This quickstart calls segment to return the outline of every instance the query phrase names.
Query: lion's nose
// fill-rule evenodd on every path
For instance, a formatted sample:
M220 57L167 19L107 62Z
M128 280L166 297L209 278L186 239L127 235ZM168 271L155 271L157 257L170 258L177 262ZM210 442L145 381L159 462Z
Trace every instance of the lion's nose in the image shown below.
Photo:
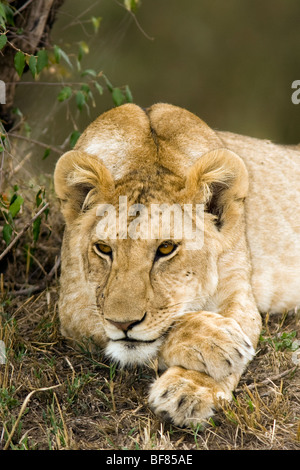
M107 322L108 321L122 331L126 332L126 331L130 330L134 326L140 323L145 319L146 313L145 313L142 319L128 322L120 322L116 321L106 318Z
M133 321L135 322L119 322L113 321L109 319L108 320L108 321L119 329L125 332L128 331L133 324L137 322Z

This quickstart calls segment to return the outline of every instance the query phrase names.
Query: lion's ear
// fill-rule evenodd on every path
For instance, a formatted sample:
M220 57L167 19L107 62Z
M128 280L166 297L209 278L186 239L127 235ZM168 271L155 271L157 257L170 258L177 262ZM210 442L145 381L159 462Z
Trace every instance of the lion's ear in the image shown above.
M83 152L74 150L68 152L61 156L56 165L54 176L54 182L56 194L61 201L61 210L67 222L71 222L84 210L92 206L96 198L105 201L110 197L114 190L114 181L109 171L98 158L89 155Z
M245 165L239 156L230 150L224 149L218 149L209 152L200 157L192 167L188 171L185 188L183 194L185 201L203 203L207 212L209 212L215 216L215 223L219 230L226 230L233 226L243 211L243 203L248 191L248 174Z

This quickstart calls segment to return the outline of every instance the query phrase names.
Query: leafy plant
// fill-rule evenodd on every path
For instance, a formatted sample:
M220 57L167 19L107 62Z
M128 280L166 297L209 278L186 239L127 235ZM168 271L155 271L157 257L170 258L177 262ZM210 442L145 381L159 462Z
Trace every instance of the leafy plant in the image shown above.
M262 343L266 343L273 347L276 351L284 351L286 350L295 351L299 348L298 341L294 341L297 335L297 331L292 331L290 332L283 332L273 337L266 337L266 338L262 335L261 334L260 340Z
M23 76L27 65L33 78L38 79L43 70L52 65L56 65L61 64L62 59L72 74L76 70L81 73L82 82L76 83L70 82L68 85L64 84L58 94L57 98L59 102L63 102L75 96L76 106L81 112L90 100L94 106L95 104L92 89L93 88L102 96L104 89L101 80L106 84L108 90L111 94L114 105L119 106L127 102L133 102L132 94L128 85L121 87L114 87L103 73L92 69L88 69L81 71L81 64L82 60L89 52L89 48L86 42L82 40L78 42L78 51L76 55L68 53L55 43L49 50L44 48L39 50L36 54L30 54L15 47L13 43L8 40L7 33L8 33L7 26L11 25L14 26L14 10L5 2L0 2L0 50L8 45L16 50L14 58L14 66L20 78ZM128 11L135 12L140 4L139 0L124 0L124 6ZM95 34L98 32L102 18L93 16L90 19ZM84 80L89 77L88 83Z
M0 390L0 407L4 415L10 410L18 406L19 406L19 401L15 396L15 387L11 387L5 388L7 387L1 387Z
M4 241L8 246L15 230L15 219L21 210L24 200L22 196L18 192L19 188L16 184L9 193L0 194L0 212L4 222L2 234Z
M6 25L14 26L14 20L13 18L14 12L13 8L9 5L7 1L2 0L0 3L0 28L4 30L6 29Z
M0 50L3 56L10 47L14 53L14 67L20 79L26 74L30 74L33 80L25 83L30 84L38 83L47 87L50 83L42 81L42 75L51 68L51 77L57 77L50 84L58 87L57 100L62 106L66 105L68 116L70 115L69 104L73 103L79 112L87 111L96 106L96 97L101 97L106 90L111 96L114 107L133 101L132 93L128 85L120 86L113 85L107 76L100 70L96 70L90 67L84 68L84 59L89 53L89 46L81 37L76 44L71 47L54 44L48 48L42 47L32 54L17 47L12 39L14 34L21 36L24 32L15 26L16 10L11 2L0 0ZM21 223L15 222L29 212L24 210L24 191L20 192L17 183L11 187L0 189L0 216L3 223L2 236L8 248L20 231ZM18 121L14 127L20 130L22 135L5 131L0 121L0 158L2 155L2 169L5 154L11 158L10 137L23 138L28 141L43 148L42 159L47 159L53 149L50 145L31 139L31 129L35 127L29 122L22 110L15 108L14 114ZM46 223L49 209L47 209L33 221L30 231L31 239L25 242L23 248L26 258L26 270L27 274L32 262L33 256L41 233L42 221ZM76 120L78 116L73 116L72 121L73 129L64 144L73 148L81 134ZM41 209L46 203L45 189L40 188L35 196L35 207L31 207L33 213ZM92 16L87 21L92 29L93 33L97 34L101 25L102 17L98 16ZM123 0L124 7L133 14L139 5L139 0ZM63 153L63 149L54 149L58 153ZM1 178L0 187L2 182L3 170L1 170ZM65 76L70 77L69 81L65 80Z

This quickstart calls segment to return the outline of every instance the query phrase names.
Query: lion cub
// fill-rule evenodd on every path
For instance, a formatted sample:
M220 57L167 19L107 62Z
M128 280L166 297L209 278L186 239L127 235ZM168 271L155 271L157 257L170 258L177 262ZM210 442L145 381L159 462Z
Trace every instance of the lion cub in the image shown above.
M59 306L62 334L77 339L87 338L104 349L107 355L122 365L143 364L157 358L162 374L150 387L149 403L156 413L180 426L185 426L205 420L213 414L218 398L229 399L249 361L253 358L261 328L260 311L284 311L300 304L300 148L275 145L270 142L212 130L200 119L186 110L166 104L157 104L145 110L133 104L126 104L103 114L88 127L77 142L75 149L66 153L58 160L54 177L56 190L66 223L62 251L61 288Z

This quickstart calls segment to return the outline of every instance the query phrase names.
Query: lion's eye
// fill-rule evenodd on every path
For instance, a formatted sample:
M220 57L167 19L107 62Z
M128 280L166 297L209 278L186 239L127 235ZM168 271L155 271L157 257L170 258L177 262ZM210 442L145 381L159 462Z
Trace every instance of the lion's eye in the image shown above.
M94 248L97 254L101 253L106 255L110 255L112 254L112 250L110 246L103 243L95 243L94 246Z
M157 252L157 256L160 257L166 256L170 254L176 250L177 247L178 246L173 243L169 241L165 241L167 242L164 242L158 247Z

